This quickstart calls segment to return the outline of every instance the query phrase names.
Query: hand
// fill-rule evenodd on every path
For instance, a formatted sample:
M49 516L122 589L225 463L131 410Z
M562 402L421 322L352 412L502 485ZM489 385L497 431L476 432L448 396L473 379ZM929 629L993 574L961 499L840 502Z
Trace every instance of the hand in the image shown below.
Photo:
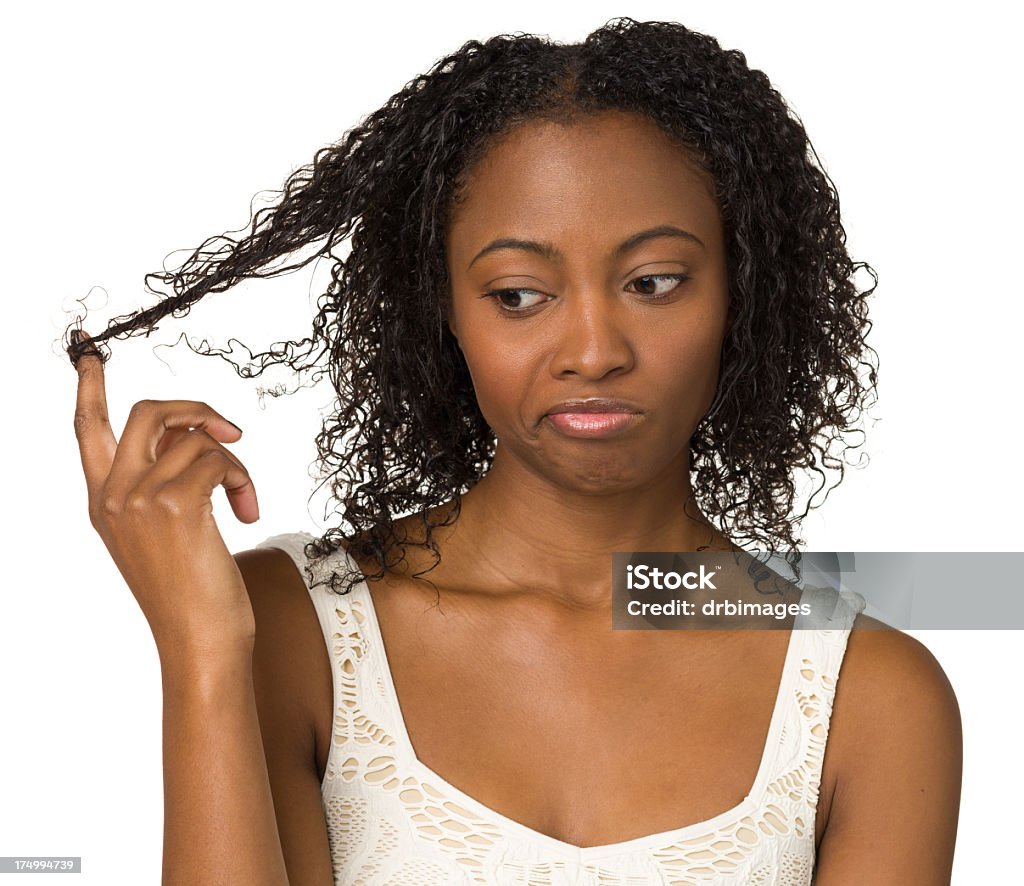
M90 518L148 621L162 657L229 654L251 645L256 626L243 578L215 523L211 495L222 484L237 518L247 524L260 518L255 490L245 466L221 444L238 441L242 431L202 401L139 401L133 406L119 443L115 437L108 418L103 363L99 356L88 351L77 361L78 385L74 424L87 485Z

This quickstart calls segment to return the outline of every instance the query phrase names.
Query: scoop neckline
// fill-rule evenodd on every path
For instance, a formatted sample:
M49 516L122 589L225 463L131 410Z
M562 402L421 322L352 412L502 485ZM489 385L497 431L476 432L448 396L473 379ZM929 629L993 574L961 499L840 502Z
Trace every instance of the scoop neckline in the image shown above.
M450 794L453 801L469 807L482 819L490 819L529 842L540 845L560 855L580 861L643 851L653 845L661 847L700 834L710 832L755 810L762 798L781 748L780 735L788 704L791 700L791 686L804 628L791 627L773 709L757 772L751 788L739 803L710 818L672 829L612 843L581 847L540 832L497 811L461 790L419 759L410 738L398 696L371 592L364 575L351 589L358 593L366 608L370 650L385 685L385 702L395 726L397 743L396 754L401 754L402 762L418 772L425 781L432 782ZM342 548L338 549L349 561L349 566L362 574L357 562Z

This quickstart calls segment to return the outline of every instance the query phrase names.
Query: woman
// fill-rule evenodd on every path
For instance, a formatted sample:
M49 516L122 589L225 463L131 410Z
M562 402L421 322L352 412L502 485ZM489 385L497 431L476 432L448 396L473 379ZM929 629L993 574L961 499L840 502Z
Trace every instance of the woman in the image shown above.
M90 342L71 334L69 352L80 373L76 421L93 522L147 615L160 653L165 694L165 883L621 883L948 884L959 803L961 743L957 702L939 665L919 642L855 613L835 630L733 631L612 631L608 567L612 551L735 550L738 535L797 556L794 469L844 466L834 454L875 385L865 303L848 256L835 193L802 128L764 75L710 38L677 25L618 19L573 46L522 35L466 44L290 178L277 207L257 215L243 240L194 254L178 272L153 276L174 289L159 305L117 321ZM350 531L278 534L232 558L210 516L213 488L222 484L240 521L259 519L253 480L227 446L242 432L206 403L140 401L117 442L106 419L101 340L149 331L158 320L326 238L322 256L350 237L351 253L338 257L311 338L259 356L248 376L277 361L303 370L325 358L340 404L316 442Z

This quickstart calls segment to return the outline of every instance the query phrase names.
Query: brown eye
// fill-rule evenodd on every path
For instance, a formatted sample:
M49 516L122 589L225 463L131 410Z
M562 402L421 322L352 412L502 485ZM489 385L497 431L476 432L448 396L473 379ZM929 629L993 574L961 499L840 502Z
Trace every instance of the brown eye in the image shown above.
M500 306L500 310L510 313L524 312L540 303L539 301L523 303L524 297L528 299L531 296L541 296L542 294L530 289L507 288L494 290L485 293L485 297L493 298Z
M656 297L668 294L690 278L684 274L665 274L661 275L646 275L636 278L630 282L627 286L636 286L634 290L642 294Z

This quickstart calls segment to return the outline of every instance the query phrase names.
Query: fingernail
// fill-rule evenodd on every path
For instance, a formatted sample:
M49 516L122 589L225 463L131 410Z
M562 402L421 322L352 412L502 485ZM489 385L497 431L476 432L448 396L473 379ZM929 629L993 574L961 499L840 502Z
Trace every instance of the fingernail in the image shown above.
M73 347L77 347L81 344L83 340L92 339L84 329L80 330L71 330L70 337ZM101 356L97 346L90 342L80 356L88 355Z
M242 429L237 425L229 420L225 419L225 421L226 421L239 431L239 433L244 433Z
M98 352L94 345L89 345L85 350L79 351L82 341L89 335L83 330L75 329L70 332L69 338L71 343L68 349L69 353L69 358L77 371L82 357L88 355L94 355L98 356Z

